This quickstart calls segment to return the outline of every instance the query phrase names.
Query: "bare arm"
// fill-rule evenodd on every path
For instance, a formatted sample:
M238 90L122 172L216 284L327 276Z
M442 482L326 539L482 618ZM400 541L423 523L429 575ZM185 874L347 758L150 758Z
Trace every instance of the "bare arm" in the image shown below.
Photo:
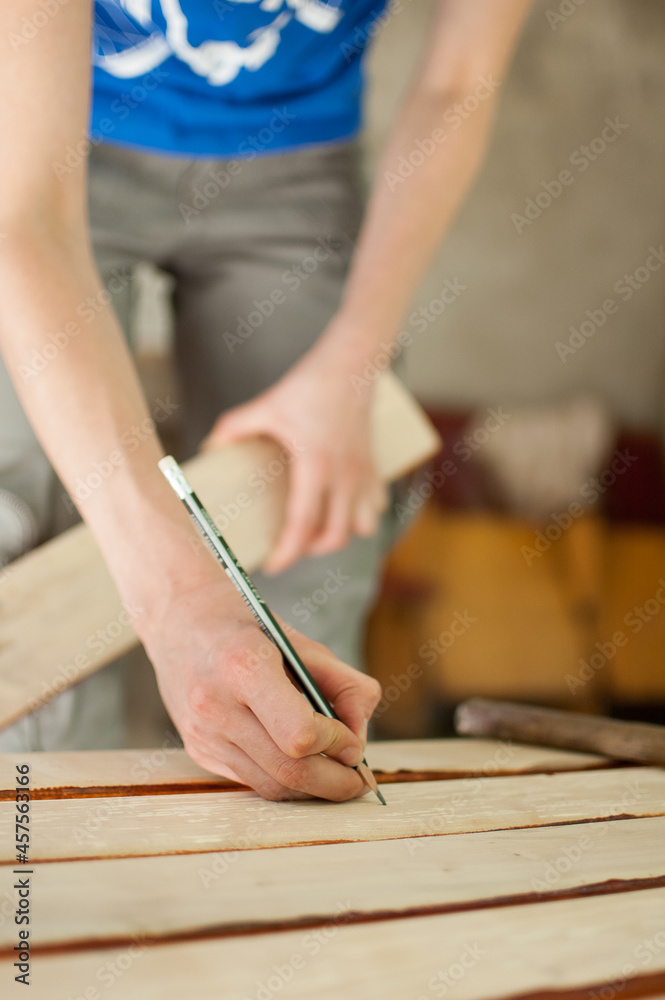
M189 519L155 466L163 454L118 323L109 307L87 322L82 304L102 291L89 246L85 202L85 170L82 166L59 178L53 165L85 136L89 87L90 1L76 0L60 9L26 46L11 43L23 20L41 9L36 0L4 0L0 8L0 88L6 96L0 104L0 135L10 138L11 154L0 157L0 302L0 346L28 416L65 485L76 496L76 484L105 462L113 469L79 506L97 539L127 606L142 609L134 622L154 664L162 694L192 756L203 766L246 782L270 797L307 793L342 799L362 792L359 776L330 758L360 760L361 740L343 725L314 714L286 678L277 652L264 653L265 641L243 603L204 546L192 545L195 535ZM338 662L326 649L300 638L300 649L340 714L358 734L378 699L377 684Z
M286 443L295 438L306 445L303 456L294 462L288 520L270 566L280 570L304 553L323 554L344 546L353 532L366 536L374 532L387 498L371 464L368 424L373 383L362 376L365 368L398 334L404 313L432 257L471 184L482 161L499 91L532 0L441 0L422 62L400 111L375 178L373 190L340 309L311 351L278 385L253 402L220 420L210 440L231 441L249 432L273 433ZM408 21L408 7L398 15Z
M358 368L378 350L380 343L395 335L413 294L482 163L500 91L511 58L533 0L441 0L423 61L403 104L379 166L343 304L329 335L332 349L346 352Z

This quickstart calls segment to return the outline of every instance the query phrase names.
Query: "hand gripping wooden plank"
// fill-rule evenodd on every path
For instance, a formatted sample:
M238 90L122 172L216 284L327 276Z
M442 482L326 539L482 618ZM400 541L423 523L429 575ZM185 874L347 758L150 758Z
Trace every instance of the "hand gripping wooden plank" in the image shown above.
M0 729L44 705L47 701L134 647L139 642L89 528L80 524L13 563L0 578ZM250 439L235 445L200 455L184 466L189 478L246 569L252 571L261 565L271 550L283 519L288 483L288 459L278 444L270 439ZM417 403L391 372L384 372L377 382L372 411L373 455L380 474L385 481L393 481L434 454L440 446L439 438Z

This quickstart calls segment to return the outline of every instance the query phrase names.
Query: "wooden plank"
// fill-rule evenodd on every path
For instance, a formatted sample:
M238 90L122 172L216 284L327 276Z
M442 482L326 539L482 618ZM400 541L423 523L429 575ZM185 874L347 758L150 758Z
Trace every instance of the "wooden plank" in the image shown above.
M495 740L451 738L447 739L383 741L369 744L368 750L374 770L389 773L401 770L419 772L435 771L452 774L462 772L487 776L499 774L549 772L592 769L606 765L606 759L600 755L548 749L525 745L513 745L508 742Z
M30 764L31 788L32 794L47 793L51 797L79 794L103 794L105 789L112 789L114 794L154 793L163 790L204 790L212 787L238 788L236 783L213 774L200 767L172 741L166 741L161 747L146 750L43 752L0 755L0 796L14 796L16 764ZM604 758L594 755L507 744L495 740L445 739L369 743L367 753L374 770L385 775L402 773L450 776L463 774L484 775L593 769L607 764Z
M250 928L274 929L287 923L326 923L343 913L346 921L405 914L409 911L459 909L540 900L543 894L601 891L635 887L636 880L665 879L665 819L659 817L522 830L422 838L415 842L394 840L372 843L336 844L265 850L70 862L40 866L38 874L38 904L34 908L30 933L36 948L67 942L72 947L93 944L131 942L133 934L154 938L210 933L227 934ZM7 920L0 928L0 948L13 948L16 927ZM13 874L6 868L2 879L11 908ZM352 909L340 909L340 900L352 900Z
M271 803L248 791L151 796L105 797L90 799L38 800L31 803L31 861L159 854L289 846L312 843L371 841L577 822L621 815L635 817L665 814L665 770L648 768L625 768L603 771L488 778L472 778L395 784L386 789L387 807L380 807L371 795L342 805L317 801ZM13 841L14 803L0 802L0 860L7 864L14 861Z
M81 524L18 560L3 575L0 590L0 728L10 724L133 647L138 641L90 531ZM260 566L272 548L283 518L288 478L288 462L279 458L280 449L275 441L254 439L198 456L185 466L191 480L241 560L250 571ZM385 481L393 480L434 453L440 445L438 436L412 397L391 372L385 372L377 382L373 410L373 451L378 470ZM249 497L249 506L241 510L236 502L240 493ZM239 516L227 516L233 504ZM265 469L266 477L255 474Z
M100 999L111 986L123 1000L177 1000L194 995L199 1000L315 1000L427 1000L454 991L455 1000L488 1000L503 997L535 997L553 989L570 993L612 983L615 992L628 997L665 990L665 889L655 889L607 896L504 908L499 917L494 909L344 926L342 916L316 931L310 929L146 947L138 935L132 947L38 956L33 963L31 994L32 1000L53 1000L56 982L61 997ZM8 982L12 973L11 958L0 963L0 975ZM340 898L340 905L352 908L354 901ZM642 976L642 994L634 989Z

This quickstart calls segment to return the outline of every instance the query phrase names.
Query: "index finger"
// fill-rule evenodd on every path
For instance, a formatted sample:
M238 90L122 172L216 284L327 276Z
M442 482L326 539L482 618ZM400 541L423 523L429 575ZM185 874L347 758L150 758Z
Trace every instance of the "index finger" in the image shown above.
M323 498L323 477L315 462L310 459L302 458L295 461L291 467L287 508L285 522L276 546L263 569L267 572L277 572L284 569L298 558L305 550L319 522Z
M314 710L304 695L296 688L287 675L280 652L270 643L271 647L258 669L252 671L241 686L243 702L263 726L279 749L288 756L295 759L322 753L348 766L355 766L362 760L364 747L359 738L342 721L327 718Z

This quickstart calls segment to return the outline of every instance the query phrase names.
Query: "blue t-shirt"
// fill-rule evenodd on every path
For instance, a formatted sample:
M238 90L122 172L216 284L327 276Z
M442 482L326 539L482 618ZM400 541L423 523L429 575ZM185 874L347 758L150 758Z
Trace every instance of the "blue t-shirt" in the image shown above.
M91 118L92 139L173 154L219 158L249 157L290 148L348 138L357 132L361 120L362 55L379 22L387 0L95 0L93 53L94 91Z

